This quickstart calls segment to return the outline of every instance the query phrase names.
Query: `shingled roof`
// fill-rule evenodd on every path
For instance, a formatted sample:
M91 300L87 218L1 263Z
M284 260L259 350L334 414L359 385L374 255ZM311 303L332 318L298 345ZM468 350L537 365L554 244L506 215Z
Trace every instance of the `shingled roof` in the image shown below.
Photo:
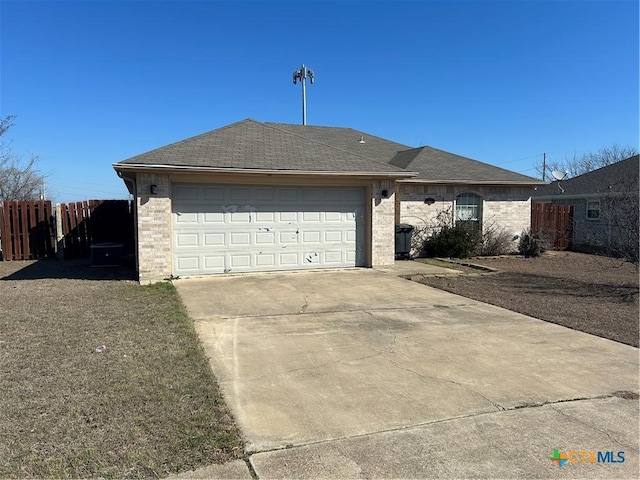
M394 174L405 177L413 175L407 171L366 155L353 153L309 136L302 136L290 130L279 128L277 124L267 124L248 119L240 122L168 145L117 163L115 167L133 165L146 166L200 167L235 170L323 172ZM350 140L357 145L360 137L353 133Z
M453 183L519 184L533 185L542 184L540 180L465 157L430 147L426 146L400 152L391 160L390 164L409 170L418 172L416 179L432 182Z
M116 168L120 166L164 166L224 169L250 171L283 171L365 173L387 174L419 181L450 183L486 183L535 185L543 183L533 178L471 159L429 147L414 148L349 128L298 125L264 122L247 119L242 121L142 154L115 164Z
M598 194L615 192L620 193L621 189L638 189L638 181L640 166L640 156L636 155L626 159L575 177L567 180L553 182L537 189L532 195L536 198L566 196Z
M427 146L414 148L349 128L325 127L315 127L268 123L284 130L327 144L333 145L344 150L386 163L419 174L412 180L449 183L502 183L536 185L545 183L539 180L472 159ZM354 142L353 138L358 138L359 142Z

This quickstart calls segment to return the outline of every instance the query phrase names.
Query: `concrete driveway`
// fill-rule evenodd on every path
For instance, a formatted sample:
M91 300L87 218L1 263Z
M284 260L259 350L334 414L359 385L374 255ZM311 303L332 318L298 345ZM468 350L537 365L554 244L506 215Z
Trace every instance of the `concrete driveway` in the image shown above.
M280 478L571 477L638 477L638 349L424 286L398 277L394 271L355 270L247 275L178 280L174 283L194 320L216 376L246 438L251 466L259 478ZM561 468L549 459L556 448L570 460ZM603 458L619 461L593 463L599 450Z

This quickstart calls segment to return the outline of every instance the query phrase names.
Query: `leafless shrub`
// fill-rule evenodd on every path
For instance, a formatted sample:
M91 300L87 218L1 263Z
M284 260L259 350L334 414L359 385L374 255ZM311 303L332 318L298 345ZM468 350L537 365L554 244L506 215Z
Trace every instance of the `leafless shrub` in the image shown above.
M505 255L511 253L515 250L514 242L516 239L511 231L494 223L487 225L483 228L482 241L476 254L483 256L494 256Z

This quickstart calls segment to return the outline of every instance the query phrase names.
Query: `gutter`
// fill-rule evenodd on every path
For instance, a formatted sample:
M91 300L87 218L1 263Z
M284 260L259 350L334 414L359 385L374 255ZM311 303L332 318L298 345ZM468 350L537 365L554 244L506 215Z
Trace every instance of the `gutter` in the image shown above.
M119 177L123 180L130 194L135 195L136 189L135 177L124 176L124 172L123 172L116 169L116 172L118 176Z
M532 201L547 202L556 200L560 200L567 199L565 200L587 199L600 199L604 197L611 197L622 196L627 194L627 192L602 192L598 193L572 194L561 194L542 196L531 196Z
M188 173L192 172L213 173L242 174L281 175L288 175L341 176L374 178L395 178L399 179L415 177L419 174L416 172L361 172L327 171L289 170L278 170L235 168L187 166L148 164L127 164L113 163L113 167L121 178L126 178L121 174L130 172L133 173L141 171L159 171L171 173Z
M478 185L483 185L528 186L544 186L549 184L547 182L539 181L502 181L498 180L488 181L460 180L455 179L441 180L433 180L414 178L399 181L402 183L440 184L446 185L451 184Z

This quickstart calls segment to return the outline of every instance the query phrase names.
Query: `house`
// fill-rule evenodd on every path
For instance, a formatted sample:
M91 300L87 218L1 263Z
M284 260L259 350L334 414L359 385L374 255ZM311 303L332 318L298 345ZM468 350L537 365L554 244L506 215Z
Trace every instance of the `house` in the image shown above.
M630 248L632 252L638 249L638 219L639 173L640 167L639 156L635 155L626 159L567 180L557 180L536 190L533 195L532 201L557 205L568 205L573 207L572 245L574 250L583 251L602 251L608 253L625 255L624 249Z
M146 283L169 277L223 273L363 266L372 267L393 264L394 258L395 223L417 223L430 220L442 207L455 210L459 218L478 222L497 222L518 233L529 226L531 192L541 182L526 176L428 147L413 148L348 128L307 126L260 122L248 119L116 163L113 167L135 197L136 208L137 262L140 281Z

